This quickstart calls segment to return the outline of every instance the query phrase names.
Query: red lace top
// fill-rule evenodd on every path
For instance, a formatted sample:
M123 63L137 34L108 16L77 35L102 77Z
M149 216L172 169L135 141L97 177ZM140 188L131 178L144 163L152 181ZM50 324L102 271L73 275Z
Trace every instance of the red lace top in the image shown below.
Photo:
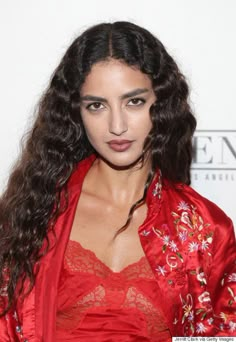
M138 342L171 341L170 333L164 321L163 315L159 307L159 295L158 286L156 281L145 256L140 259L139 261L128 266L120 272L114 272L107 266L97 258L95 254L89 250L85 249L77 242L73 241L69 241L65 256L58 294L57 327L56 342L63 341L117 342Z

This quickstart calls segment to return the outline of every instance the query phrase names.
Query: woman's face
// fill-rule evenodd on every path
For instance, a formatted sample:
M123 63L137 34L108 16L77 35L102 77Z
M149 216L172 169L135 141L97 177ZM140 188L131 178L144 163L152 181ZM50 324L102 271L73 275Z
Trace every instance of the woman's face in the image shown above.
M87 136L91 144L100 156L108 162L116 167L127 167L139 160L142 154L145 139L152 128L149 109L156 99L149 77L137 69L131 67L117 60L111 59L112 60L95 63L81 88L81 115Z

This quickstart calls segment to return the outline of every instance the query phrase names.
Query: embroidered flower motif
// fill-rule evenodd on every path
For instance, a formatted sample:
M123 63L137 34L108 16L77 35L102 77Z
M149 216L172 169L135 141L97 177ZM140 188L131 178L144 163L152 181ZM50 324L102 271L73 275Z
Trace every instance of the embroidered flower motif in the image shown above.
M172 240L169 244L169 246L172 252L174 252L178 251L178 248L176 243Z
M180 221L186 224L191 228L192 228L192 223L189 216L188 212L185 211L181 213Z
M168 246L169 244L170 238L171 237L166 235L162 237L162 240L164 244Z
M155 187L153 190L152 194L155 196L157 196L159 191L159 184L157 183L156 182Z
M204 250L208 249L209 248L209 244L208 241L204 240L202 240L201 245L201 249Z
M163 243L162 248L163 253L166 253L168 248L173 253L175 253L175 259L174 264L175 264L174 268L176 268L178 264L178 260L176 263L176 257L182 262L183 262L183 258L181 254L178 251L179 249L176 242L173 240L170 241L170 236L166 234L165 234L168 227L168 225L162 224L161 228L158 228L152 227L152 230L154 233L162 242ZM171 261L171 266L167 261L167 263L171 270L173 269L172 263ZM174 257L172 254L171 258L173 261L173 257Z
M230 330L231 332L236 331L236 322L230 321L229 324Z
M227 316L224 312L221 312L220 315L221 319L225 322L226 322L228 317Z
M207 330L204 324L202 323L197 323L196 326L196 332L199 334L203 333Z
M150 234L150 231L144 230L145 231L141 232L141 235L146 237L147 236Z
M204 292L199 296L198 297L199 302L201 303L210 302L210 293L206 291Z
M236 273L233 273L229 275L228 280L230 282L236 282Z
M163 276L165 276L165 273L168 271L165 270L165 266L162 266L158 265L156 269L156 270L158 273L159 274Z
M198 250L199 248L199 246L197 242L193 242L189 243L189 252L193 252Z
M206 284L207 284L207 283L204 272L201 272L197 274L197 278L201 283Z
M182 303L183 313L182 319L182 323L184 323L185 319L190 317L190 321L191 321L191 317L194 315L193 310L193 300L192 295L188 293L186 297L186 299L182 298L181 294L180 297Z
M162 186L162 182L161 177L162 179L161 173L161 171L159 175L158 181L155 185L154 189L153 189L152 193L154 197L157 196L158 196L159 200L161 198Z
M232 288L228 287L227 286L228 291L230 294L231 298L228 303L230 307L235 301L236 303L236 296L233 291Z
M224 328L224 324L222 322L219 326L220 330L223 330Z
M178 319L176 317L173 322L173 324L177 325L176 324L178 323Z
M182 269L180 261L184 263L184 256L190 253L199 253L202 258L206 260L206 264L211 261L211 248L214 232L210 224L204 221L201 215L199 215L198 208L190 203L180 201L175 211L170 212L173 218L173 224L176 231L177 239L174 236L171 224L170 227L164 221L157 227L153 227L152 229L162 248L162 252L166 257L166 261L160 261L161 265L156 265L156 270L160 276L165 276L167 286L172 285L174 278L174 284L179 285L178 280L178 273ZM182 312L180 320L184 326L184 329L188 329L188 333L196 336L196 334L204 334L214 322L214 315L216 315L217 321L220 315L222 323L216 323L220 329L224 330L231 329L231 331L236 331L236 322L230 320L232 316L229 313L235 310L236 292L233 287L236 280L236 271L232 269L231 273L224 273L221 285L224 286L228 283L225 290L226 292L225 308L228 304L229 311L226 307L225 312L220 312L213 313L210 294L207 290L207 278L202 268L196 265L196 268L190 269L188 273L189 278L193 292L180 294ZM172 271L169 275L174 276L171 280L167 276ZM186 284L186 278L183 279L183 284ZM195 324L195 317L197 322Z
M188 317L188 321L192 322L194 319L194 315L193 311L194 310L190 311Z
M166 261L171 271L176 268L178 267L178 262L179 260L177 255L173 254L167 254L166 257ZM182 261L181 258L180 260Z
M213 240L212 235L211 235L206 238L208 239L206 239L209 244L211 244Z
M182 201L181 201L178 206L177 209L178 211L182 210L187 211L185 210L190 210L190 208L188 204L186 202Z
M203 252L207 250L208 255L210 256L210 245L212 241L213 232L209 230L210 224L204 222L203 218L198 214L197 209L194 205L191 205L183 201L178 204L177 209L171 213L174 218L173 222L175 226L178 237L182 244L184 245L185 242L188 242L188 247L190 252L198 251L200 248Z
M187 240L187 231L184 231L180 232L178 236L179 236L180 241L183 242Z
M214 320L212 317L207 320L207 321L209 325L213 325L211 324L215 321Z
M192 305L185 305L183 306L184 310L184 315L182 321L183 323L186 317L187 319L191 314L191 317L193 313L192 309Z

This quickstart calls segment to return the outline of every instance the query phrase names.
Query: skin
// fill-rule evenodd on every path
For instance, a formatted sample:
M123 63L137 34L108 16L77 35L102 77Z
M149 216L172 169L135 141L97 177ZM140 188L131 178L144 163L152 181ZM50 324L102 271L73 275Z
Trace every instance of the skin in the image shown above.
M146 217L147 211L146 205L141 206L135 212L128 228L114 239L115 234L126 222L130 208L136 201L142 197L144 187L150 167L150 160L146 158L144 165L140 167L140 160L143 150L144 141L151 129L150 108L156 99L149 77L137 69L116 60L110 59L109 61L99 62L93 66L81 89L81 115L88 139L99 155L86 175L81 194L77 207L70 238L78 242L84 247L94 252L98 258L112 270L117 273L130 264L138 261L144 254L139 240L138 229ZM108 142L114 140L119 140L123 139L131 141L130 145L125 151L119 152L113 150Z

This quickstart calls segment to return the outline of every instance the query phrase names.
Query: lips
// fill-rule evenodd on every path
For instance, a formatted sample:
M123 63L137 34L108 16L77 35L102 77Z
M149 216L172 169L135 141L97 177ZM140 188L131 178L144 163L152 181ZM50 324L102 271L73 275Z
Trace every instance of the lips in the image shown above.
M129 149L133 142L134 141L128 140L112 140L108 142L109 147L113 150L117 152L123 152Z

